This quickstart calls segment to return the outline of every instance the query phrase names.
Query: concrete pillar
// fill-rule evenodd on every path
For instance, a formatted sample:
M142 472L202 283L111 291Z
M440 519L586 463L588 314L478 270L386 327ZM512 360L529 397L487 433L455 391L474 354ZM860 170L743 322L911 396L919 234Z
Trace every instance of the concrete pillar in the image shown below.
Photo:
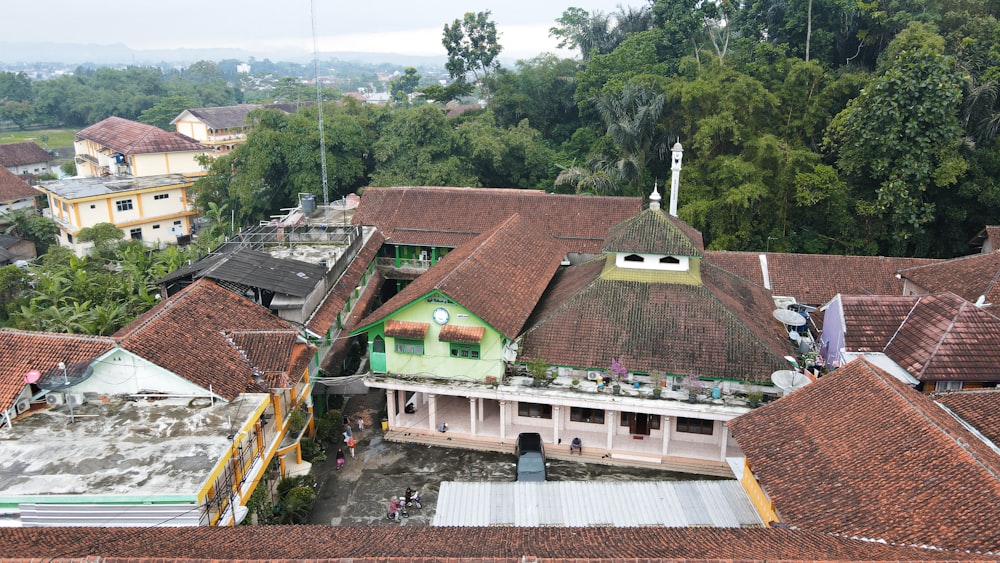
M500 413L499 433L501 441L506 439L507 421L507 401L499 401Z
M618 423L619 411L607 411L606 422L607 435L606 448L609 452L613 450L613 444L615 428Z
M719 421L719 425L722 431L721 438L721 445L720 460L724 461L726 457L727 446L728 442L728 425L723 421Z
M484 399L480 398L478 400L477 398L478 418L479 422L484 422L484 403L485 405Z
M428 416L429 430L435 431L437 427L436 414L436 394L427 394L428 404Z
M397 390L390 389L386 390L387 404L387 417L393 427L399 424L398 415L399 415L399 411L397 403Z
M552 444L558 444L560 436L561 416L561 408L557 405L553 405L552 409L553 411L553 433Z
M467 400L469 401L470 417L470 433L473 437L477 435L477 398L471 397Z
M669 443L672 433L672 421L670 417L663 416L661 420L661 427L663 436L662 441L661 455L666 456L668 455L669 447Z

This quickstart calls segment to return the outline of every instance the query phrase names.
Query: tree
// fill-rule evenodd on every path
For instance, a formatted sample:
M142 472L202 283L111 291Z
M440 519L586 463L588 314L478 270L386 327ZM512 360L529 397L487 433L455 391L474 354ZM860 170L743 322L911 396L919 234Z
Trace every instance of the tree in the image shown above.
M619 151L616 160L612 165L618 172L617 176L637 188L641 186L643 174L647 172L646 165L649 158L662 158L669 150L667 138L659 128L659 121L664 108L665 96L653 87L636 81L631 81L624 86L620 93L609 92L593 99L593 103L606 128L607 133Z
M455 133L442 111L437 107L427 104L408 108L397 109L392 115L391 120L384 128L374 147L376 166L371 178L371 185L380 186L411 185L472 186L477 184L477 177L468 164L459 157L460 151Z
M110 248L118 242L124 239L124 232L113 224L105 222L95 224L94 226L81 229L77 237L78 241L83 242L93 242L98 252L102 252Z
M441 103L446 103L467 96L473 92L474 86L467 82L463 77L455 80L446 86L434 85L430 85L418 90L426 99Z
M138 121L161 128L169 131L174 129L171 122L181 114L184 110L197 107L197 101L187 96L179 95L177 96L171 96L161 99L152 106L139 114Z
M457 79L471 72L485 93L485 97L489 100L489 80L492 73L500 64L495 60L503 48L499 44L495 23L488 19L492 12L488 11L475 13L467 12L462 20L456 19L451 25L445 24L442 42L448 53L446 68L452 78Z
M935 200L943 195L940 191L955 183L965 172L967 164L959 152L963 133L958 120L962 99L961 78L956 69L954 58L943 54L934 34L920 24L912 24L893 44L911 44L920 35L928 38L918 48L900 50L894 58L885 62L884 71L829 124L827 146L836 154L839 170L857 188L858 212L883 226L889 239L886 251L891 254L906 253L908 239L923 232L924 226L934 219Z
M30 294L30 278L25 270L17 266L9 265L0 267L0 320L6 321L9 315L9 310L18 308L20 303L26 295Z
M56 243L56 238L59 231L57 226L53 220L36 214L33 208L21 208L0 215L0 226L5 234L32 241L35 245L37 255L45 254L50 246Z
M412 67L407 67L402 76L395 80L390 81L390 93L392 98L398 102L403 103L408 101L408 95L414 92L419 84L421 77L418 73L416 68Z
M555 55L545 54L526 61L518 61L516 73L500 68L494 77L492 95L489 108L494 112L499 127L512 127L526 119L531 127L539 131L545 139L558 143L566 141L580 125L578 109L573 99L576 86L577 67L575 61L568 59L559 59Z

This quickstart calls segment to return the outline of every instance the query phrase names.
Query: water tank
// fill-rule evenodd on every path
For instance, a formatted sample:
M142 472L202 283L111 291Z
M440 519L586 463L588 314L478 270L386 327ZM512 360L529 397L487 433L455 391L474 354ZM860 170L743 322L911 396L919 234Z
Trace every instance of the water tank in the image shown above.
M312 212L316 210L316 202L314 194L304 194L301 198L301 203L302 211L306 213Z

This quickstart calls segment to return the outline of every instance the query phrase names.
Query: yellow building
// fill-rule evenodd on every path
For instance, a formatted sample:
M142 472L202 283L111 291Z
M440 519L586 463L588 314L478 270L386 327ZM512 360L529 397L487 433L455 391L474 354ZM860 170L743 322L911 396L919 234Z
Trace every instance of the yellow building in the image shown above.
M176 132L168 132L153 126L115 117L110 117L76 133L74 145L78 175L83 177L126 176L142 177L169 174L183 174L189 176L203 176L208 169L198 162L198 157L207 153L210 149L189 137Z
M101 223L111 223L122 230L127 238L158 244L176 244L179 238L190 234L193 218L198 212L188 201L188 190L193 182L181 173L147 177L130 177L116 176L97 178L73 178L44 182L36 188L48 197L49 209L45 211L59 226L59 244L72 248L78 254L83 254L92 243L81 244L77 239L80 230Z
M232 106L186 109L171 122L175 127L177 132L192 138L209 147L215 152L223 154L232 150L238 144L246 141L246 136L250 126L246 118L251 111L265 107L257 104L241 104Z

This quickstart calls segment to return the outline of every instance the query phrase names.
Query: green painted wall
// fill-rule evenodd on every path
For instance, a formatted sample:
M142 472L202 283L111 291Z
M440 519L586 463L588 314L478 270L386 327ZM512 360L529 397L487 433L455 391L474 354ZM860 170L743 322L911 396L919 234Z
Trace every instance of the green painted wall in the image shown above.
M487 376L502 377L504 370L501 355L505 341L504 337L464 307L437 294L414 302L386 319L392 320L428 323L429 327L425 338L423 355L400 353L395 352L396 338L386 336L386 370L390 373L430 377L439 377L460 381L484 382ZM484 327L484 335L480 345L480 358L476 360L450 357L451 343L438 340L442 326L434 321L431 314L439 307L447 310L449 314L449 325ZM369 331L369 343L376 333L382 333L384 325Z

